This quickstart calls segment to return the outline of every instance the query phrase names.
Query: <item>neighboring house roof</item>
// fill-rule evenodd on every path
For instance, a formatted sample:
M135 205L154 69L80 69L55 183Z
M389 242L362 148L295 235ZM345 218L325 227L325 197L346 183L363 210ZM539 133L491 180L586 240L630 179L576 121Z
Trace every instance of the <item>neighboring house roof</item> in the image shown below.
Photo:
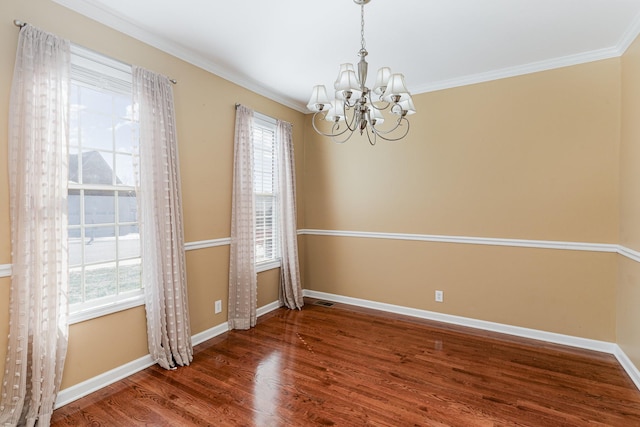
M83 184L112 184L113 171L112 167L109 165L98 151L87 151L82 153L82 162ZM69 156L69 182L79 183L79 179L78 175L79 171L78 164L78 159L79 155L72 155ZM122 184L122 182L116 175L116 184Z

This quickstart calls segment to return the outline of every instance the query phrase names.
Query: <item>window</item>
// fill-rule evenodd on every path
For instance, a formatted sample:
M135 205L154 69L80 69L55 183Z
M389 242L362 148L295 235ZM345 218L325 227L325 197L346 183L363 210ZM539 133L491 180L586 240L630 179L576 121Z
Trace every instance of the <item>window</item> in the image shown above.
M279 263L280 255L278 232L278 213L277 194L276 127L274 119L255 113L254 117L252 133L254 152L254 180L256 231L256 263L266 265L265 269L272 268L271 264Z
M71 314L101 307L117 305L123 301L140 298L142 294L140 244L134 176L135 155L138 143L138 126L134 118L130 67L75 46L72 48L69 131L69 188L68 193L69 301Z

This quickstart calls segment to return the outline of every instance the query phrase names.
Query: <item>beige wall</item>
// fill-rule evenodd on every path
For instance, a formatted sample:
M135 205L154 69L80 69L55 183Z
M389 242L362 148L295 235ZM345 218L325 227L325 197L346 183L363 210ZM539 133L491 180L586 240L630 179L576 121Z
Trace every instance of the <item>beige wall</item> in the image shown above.
M10 0L0 3L0 137L0 153L6 153L8 98L18 32L11 19L20 19L112 57L158 71L180 81L175 90L182 179L186 241L229 237L234 104L238 101L261 112L293 123L296 148L299 228L609 243L619 243L640 251L640 182L638 165L640 126L635 118L640 115L640 48L637 41L624 57L415 96L419 114L412 117L410 137L395 143L380 142L374 149L360 137L338 146L314 134L307 117L78 15L48 0ZM599 340L616 341L640 367L640 264L609 253L316 236L300 237L301 265L305 286L310 289ZM147 354L143 308L139 307L72 326L63 387L68 387ZM194 335L226 321L228 246L187 251L189 305ZM0 156L0 264L10 264L7 155ZM4 363L8 325L9 278L0 278L0 372ZM278 269L259 274L259 306L277 299ZM444 290L445 302L437 305L433 300L434 289ZM224 300L224 313L213 315L214 300Z
M306 283L315 290L470 318L600 340L611 342L615 341L615 296L611 285L616 276L616 255L576 251L558 251L541 249L373 239L307 236L307 251L314 256L307 260L308 272ZM435 289L444 290L444 303L434 302Z
M19 30L12 23L13 19L20 19L84 46L122 61L142 66L177 79L179 83L174 88L182 182L186 242L230 237L231 191L235 103L241 103L267 115L292 122L296 147L297 173L302 174L304 115L229 82L70 11L49 0L7 0L0 3L0 87L0 197L0 264L10 264L10 253L7 161L7 123L9 94ZM62 387L67 387L147 354L144 309L140 307L71 326L69 351ZM226 321L226 308L228 296L228 246L187 251L187 269L189 302L193 334L201 332ZM4 364L8 326L8 310L9 278L0 279L0 373ZM259 275L259 295L261 305L277 299L278 270ZM214 300L223 300L224 313L214 315ZM298 186L298 200L302 201L302 182ZM301 203L298 222L302 223L303 203Z
M307 132L305 164L306 228L312 228L551 240L616 243L618 239L618 153L620 106L619 58L414 96L419 114L410 117L411 131L406 139L396 143L380 142L373 148L359 138L338 146L311 132Z
M636 39L622 58L622 122L620 184L621 182L620 243L624 246L640 252L640 119L640 50L640 40ZM624 258L620 262L617 296L617 336L618 344L640 370L640 263Z
M608 60L415 96L418 114L411 118L411 135L399 143L380 142L373 148L360 137L339 146L311 132L309 118L305 155L305 228L603 243L617 243L620 116L620 59ZM403 241L307 236L305 286L310 289L600 340L615 341L615 306L616 256L608 253L584 252ZM435 289L444 290L445 303L434 303Z

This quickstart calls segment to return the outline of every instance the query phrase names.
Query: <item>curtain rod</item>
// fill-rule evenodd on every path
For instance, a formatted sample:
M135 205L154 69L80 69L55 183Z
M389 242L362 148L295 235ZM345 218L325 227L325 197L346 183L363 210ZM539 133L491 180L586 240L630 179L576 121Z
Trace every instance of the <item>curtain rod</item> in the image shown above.
M255 113L267 118L274 120L279 120L277 118L267 115L258 111L256 111L249 107L246 107L254 111ZM235 109L237 110L243 104L237 103L235 105Z
M26 26L27 24L26 22L16 19L13 20L14 25L20 28L22 28ZM176 79L170 78L169 77L169 81L174 85L178 83ZM130 66L132 65L130 64L128 64L121 61L117 61Z
M256 111L254 110L255 113L259 115L272 120L275 122L279 120L279 119L267 115ZM235 104L235 108L236 110L243 104L238 103ZM292 127L293 127L293 124L289 123Z

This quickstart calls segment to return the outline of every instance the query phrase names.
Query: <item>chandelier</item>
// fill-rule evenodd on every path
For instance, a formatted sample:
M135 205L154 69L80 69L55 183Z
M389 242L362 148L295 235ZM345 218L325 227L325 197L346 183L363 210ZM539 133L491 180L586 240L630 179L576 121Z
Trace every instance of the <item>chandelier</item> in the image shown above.
M335 98L333 102L329 100L325 85L315 85L307 107L314 112L312 123L315 131L322 135L332 138L335 142L344 143L357 131L361 134L366 133L370 144L374 146L378 137L388 141L396 141L405 137L409 131L409 122L406 117L416 112L411 96L406 87L403 74L398 73L392 74L389 67L383 67L378 70L375 84L371 90L366 85L368 66L365 58L368 54L364 37L364 6L371 0L354 0L361 8L361 48L358 53L360 60L357 67L357 75L353 65L349 63L341 64L337 78L334 84ZM386 121L382 114L385 110L392 115L392 126L385 129L378 128ZM331 122L331 132L322 132L318 126L318 120Z

